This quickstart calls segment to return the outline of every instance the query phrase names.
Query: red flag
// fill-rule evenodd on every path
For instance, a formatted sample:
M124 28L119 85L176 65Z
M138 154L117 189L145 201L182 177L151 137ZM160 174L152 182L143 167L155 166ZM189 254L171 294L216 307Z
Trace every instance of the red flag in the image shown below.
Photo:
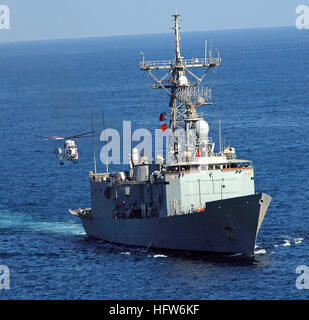
M167 125L165 122L164 124L160 126L160 131L164 131L167 130Z
M196 153L196 157L199 157L200 156L199 149L198 149Z
M159 119L161 121L167 120L166 119L166 112L164 112L160 114Z

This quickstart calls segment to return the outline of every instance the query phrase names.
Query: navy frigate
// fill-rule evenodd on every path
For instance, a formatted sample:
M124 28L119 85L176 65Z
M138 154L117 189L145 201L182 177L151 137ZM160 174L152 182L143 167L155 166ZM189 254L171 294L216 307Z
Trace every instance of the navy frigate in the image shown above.
M173 28L175 35L175 58L171 60L157 61L145 61L144 56L140 64L140 69L147 72L154 80L153 89L163 89L169 97L169 118L167 156L156 155L155 160L139 155L139 150L133 147L130 158L128 171L114 172L108 172L99 173L90 171L91 201L91 208L70 210L72 214L80 217L85 231L88 236L114 243L141 247L206 252L254 254L257 235L271 200L270 195L255 192L254 177L254 169L251 161L236 158L236 149L230 146L222 147L220 139L219 153L214 151L215 144L208 135L209 127L203 116L196 110L201 106L210 104L211 90L200 86L208 71L219 66L221 62L219 50L214 58L212 50L205 50L205 56L201 58L186 59L180 54L179 14L174 14L173 19ZM203 74L199 76L192 72L192 68L203 68ZM160 70L166 73L160 79L154 74Z

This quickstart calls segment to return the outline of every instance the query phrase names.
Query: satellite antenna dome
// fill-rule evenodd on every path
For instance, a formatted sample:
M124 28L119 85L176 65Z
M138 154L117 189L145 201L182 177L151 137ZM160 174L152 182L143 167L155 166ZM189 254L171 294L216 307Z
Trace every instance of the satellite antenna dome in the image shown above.
M185 75L181 75L178 79L178 85L182 87L188 86L188 80L186 76Z
M196 123L195 127L196 129L196 134L198 138L206 138L208 135L209 131L209 127L208 123L204 120L198 120Z

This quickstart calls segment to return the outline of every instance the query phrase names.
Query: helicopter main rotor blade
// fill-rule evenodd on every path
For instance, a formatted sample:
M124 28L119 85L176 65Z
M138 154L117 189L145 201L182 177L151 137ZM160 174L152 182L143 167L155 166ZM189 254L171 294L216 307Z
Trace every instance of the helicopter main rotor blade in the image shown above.
M65 137L64 138L64 139L79 138L84 136L89 135L88 137L89 137L93 136L88 134L92 134L96 132L95 131L91 131L89 132L83 133L76 135Z
M52 141L63 140L67 140L73 138L77 138L92 137L92 134L96 133L95 132L95 131L89 131L91 132L87 132L76 135L63 137L55 136L39 136L45 140Z
M75 137L74 139L84 138L88 138L93 136L91 135L87 135L83 136ZM101 136L99 134L95 134L93 135L94 137Z
M64 137L50 136L46 136L48 137L41 137L45 140L54 141L59 140L63 140L66 138Z

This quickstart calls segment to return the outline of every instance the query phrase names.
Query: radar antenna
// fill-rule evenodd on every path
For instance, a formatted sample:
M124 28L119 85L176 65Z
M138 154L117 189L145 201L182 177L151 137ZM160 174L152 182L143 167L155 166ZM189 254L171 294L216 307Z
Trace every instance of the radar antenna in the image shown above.
M175 60L149 61L145 61L143 52L143 59L140 63L140 69L146 71L153 79L155 83L152 85L153 89L161 89L169 95L170 99L169 105L170 109L169 116L169 130L168 161L171 165L180 162L184 159L185 152L188 151L189 141L188 131L192 128L192 123L196 122L199 118L196 108L203 105L211 104L211 90L208 88L200 88L200 84L206 76L209 70L218 66L221 61L218 50L218 56L214 58L211 50L202 58L185 59L181 55L180 49L179 20L179 14L174 14L174 23L172 28L175 34ZM206 68L203 74L199 76L192 72L190 68ZM152 71L169 70L159 79ZM185 134L183 136L176 133L180 129L184 130ZM187 77L187 74L190 75L190 81Z

